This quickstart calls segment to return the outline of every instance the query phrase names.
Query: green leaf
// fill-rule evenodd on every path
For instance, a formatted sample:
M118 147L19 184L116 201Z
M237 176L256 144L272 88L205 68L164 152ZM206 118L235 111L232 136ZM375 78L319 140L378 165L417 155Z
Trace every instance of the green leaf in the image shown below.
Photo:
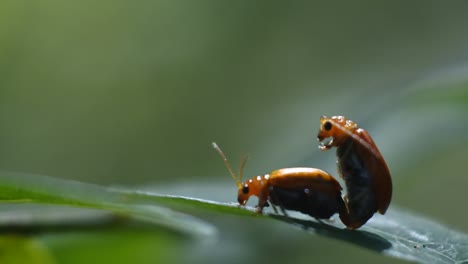
M7 202L25 202L42 203L62 205L71 205L97 209L103 209L108 210L152 223L168 227L181 232L194 236L209 237L216 234L215 229L208 223L204 222L189 215L178 212L152 204L131 204L125 203L125 196L120 192L111 188L107 188L96 185L67 180L56 179L46 176L30 175L2 172L0 175L0 200Z
M392 256L405 258L424 263L464 263L468 262L468 235L459 231L451 229L443 225L418 215L406 211L393 208L387 215L374 217L362 230L379 235L391 243L391 247L385 250L384 253Z
M46 247L41 243L35 239L31 238L14 235L0 235L0 263L4 263L13 264L17 263L19 264L23 263L38 264L54 264L56 263L55 259L51 255Z
M219 261L223 255L216 256L208 252L225 250L224 255L236 254L240 251L249 252L245 257L251 260L260 257L247 248L256 248L261 251L264 237L274 230L281 239L291 239L290 243L281 245L285 250L298 251L297 247L293 241L306 235L312 238L320 237L334 240L335 245L351 245L372 252L400 259L424 263L462 263L468 260L468 235L449 228L419 215L392 206L385 216L375 215L364 227L354 231L348 230L337 220L320 223L305 215L291 211L287 216L270 214L258 215L252 207L239 208L236 204L174 195L161 195L150 191L110 188L73 181L56 179L48 177L3 173L0 177L0 196L5 201L18 203L15 205L7 204L0 207L0 227L10 227L14 224L21 227L47 226L56 228L67 222L65 226L74 229L84 225L107 227L119 222L115 219L133 219L146 222L157 227L168 228L195 238L197 252L187 252L184 256L194 262ZM237 242L241 249L236 250L223 246L224 240L241 235L248 238L242 238ZM114 232L123 232L136 241L146 241L150 237L135 235L123 226ZM20 204L25 202L61 205L59 209L42 205L39 209ZM97 230L85 236L92 241L100 240L93 233L103 231ZM76 212L70 206L79 206L80 211ZM114 237L116 233L110 232L105 236ZM122 246L122 241L116 240L116 245ZM249 236L257 231L258 236ZM87 243L75 242L82 246ZM181 247L176 242L173 247ZM274 258L275 252L269 254ZM245 220L239 222L239 217ZM50 242L55 240L45 239ZM235 225L229 222L234 221Z
M384 215L376 214L368 223L358 230L348 230L338 221L319 223L304 215L292 212L288 217L269 214L270 218L277 219L290 224L296 225L311 233L332 238L387 255L398 258L423 263L461 263L468 262L468 235L447 227L418 215L398 208L393 207ZM156 201L179 209L190 206L227 213L242 215L255 215L254 208L239 209L231 204L219 203L212 201L187 197L164 196L139 193L135 194L140 202L147 199Z
M173 263L180 259L179 254L179 250L186 243L181 243L180 238L169 232L157 229L120 227L121 228L113 228L97 229L91 232L85 232L77 230L63 233L48 233L40 235L37 239L48 246L51 252L60 263L78 264L83 263L154 263Z
M46 263L87 263L91 258L96 263L168 263L177 260L177 248L183 246L183 237L174 232L148 225L143 225L140 221L137 226L130 218L117 215L108 211L75 207L39 204L0 204L0 233L9 235L0 235L0 263Z

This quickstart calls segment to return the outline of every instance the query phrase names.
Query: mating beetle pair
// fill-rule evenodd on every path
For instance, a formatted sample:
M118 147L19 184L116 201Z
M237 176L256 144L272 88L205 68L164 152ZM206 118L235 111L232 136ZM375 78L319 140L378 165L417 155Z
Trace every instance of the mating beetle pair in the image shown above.
M343 199L341 192L342 188L338 182L333 176L322 170L313 168L288 168L276 170L262 176L256 176L241 183L243 171L247 158L242 159L238 177L232 170L225 156L219 147L213 142L214 147L222 157L231 175L237 184L239 205L245 205L251 195L258 196L257 212L261 213L263 208L271 204L277 213L277 205L285 215L285 210L292 210L307 214L317 219L329 219L333 214L338 213L341 220L349 229L357 229L367 222L375 212L385 213L390 203L392 194L392 184L389 170L384 159L369 134L352 121L340 116L335 116L328 118L323 116L320 120L320 128L317 138L321 142L320 149L327 150L333 147L337 147L338 167L338 172L345 181L347 192ZM322 142L327 138L331 139L326 143Z

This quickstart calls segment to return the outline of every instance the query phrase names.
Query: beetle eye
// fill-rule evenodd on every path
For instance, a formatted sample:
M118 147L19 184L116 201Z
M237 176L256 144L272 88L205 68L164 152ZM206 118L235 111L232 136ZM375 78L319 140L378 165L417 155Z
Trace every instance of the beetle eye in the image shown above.
M245 185L242 190L243 193L246 194L249 192L249 187L246 185Z
M331 123L327 121L327 123L326 121L323 125L323 128L327 131L331 130L332 126L332 124Z

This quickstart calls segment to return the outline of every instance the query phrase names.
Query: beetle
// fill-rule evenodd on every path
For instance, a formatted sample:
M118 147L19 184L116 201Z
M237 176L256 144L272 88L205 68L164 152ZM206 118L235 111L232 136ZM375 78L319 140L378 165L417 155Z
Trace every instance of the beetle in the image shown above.
M377 212L381 214L385 214L391 201L392 193L392 182L390 172L386 163L375 143L367 131L359 127L356 123L341 116L334 116L330 117L322 116L320 119L320 127L317 138L321 142L319 148L325 151L333 147L337 147L337 165L339 174L345 181L347 192L344 199L346 204L349 215L349 228L354 229L358 228L364 224ZM332 138L327 142L323 141L328 138Z
M278 213L276 206L280 208L283 214L287 217L286 210L298 211L302 213L310 215L320 221L320 219L328 219L337 212L343 223L349 223L346 207L341 194L342 187L334 177L326 172L319 169L302 167L292 168L286 168L275 170L267 174L256 176L241 183L243 172L247 158L243 157L239 171L239 176L235 175L230 166L225 155L216 143L212 143L215 149L223 159L228 170L238 187L238 202L240 206L245 206L251 196L258 196L258 202L256 209L257 213L262 213L263 209L271 204L275 212Z

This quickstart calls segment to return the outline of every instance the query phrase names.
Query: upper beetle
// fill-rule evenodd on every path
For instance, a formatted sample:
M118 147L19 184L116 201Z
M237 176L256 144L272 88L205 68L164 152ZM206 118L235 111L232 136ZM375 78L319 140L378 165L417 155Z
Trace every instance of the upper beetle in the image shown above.
M384 214L389 206L392 195L392 182L388 166L370 135L363 129L358 127L356 123L341 116L334 116L330 117L322 116L320 119L320 128L318 134L318 138L321 150L327 150L333 147L337 147L338 167L338 171L346 183L347 193L345 200L349 215L349 223L348 227L352 229L358 228L364 224L377 212ZM327 142L323 141L328 138L331 139Z

